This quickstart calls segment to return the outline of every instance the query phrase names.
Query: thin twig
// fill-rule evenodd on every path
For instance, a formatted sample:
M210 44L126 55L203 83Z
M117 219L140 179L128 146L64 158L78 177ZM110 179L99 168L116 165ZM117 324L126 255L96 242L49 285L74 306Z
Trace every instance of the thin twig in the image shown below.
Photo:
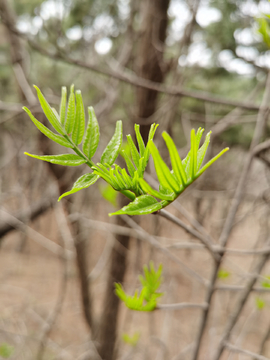
M133 220L128 216L126 215L120 215L121 217L130 227L141 230L144 234L145 236L145 240L146 240L153 246L172 260L176 263L183 267L187 273L193 277L198 281L205 286L207 286L207 281L200 275L186 265L177 257L168 250L168 249L161 247L157 240L152 236L149 234L142 228Z
M54 60L58 60L84 68L106 76L112 77L121 81L135 86L157 91L160 92L175 96L187 97L194 98L198 100L204 101L236 107L243 108L250 110L258 110L259 108L257 105L228 99L223 99L212 95L189 90L179 89L177 87L165 85L153 82L129 73L121 68L121 71L117 71L109 69L101 69L99 65L89 64L77 59L73 59L63 52L52 52L41 46L35 41L25 34L10 26L10 24L5 22L5 19L2 19L5 24L13 33L27 41L30 46L41 54Z
M191 227L187 225L179 219L162 208L158 213L161 216L172 222L178 226L184 229L184 230L192 235L201 241L205 246L215 261L219 261L220 255L216 253L214 249L210 240L200 233L195 230Z
M202 309L206 309L208 306L208 304L204 303L203 304L197 303L188 303L182 302L184 303L166 304L159 304L156 309L161 310L176 310L192 308Z
M228 343L226 343L225 346L231 351L244 354L250 356L248 357L252 357L257 360L270 360L270 359L265 357L265 356L260 355L250 351L246 350L243 349Z

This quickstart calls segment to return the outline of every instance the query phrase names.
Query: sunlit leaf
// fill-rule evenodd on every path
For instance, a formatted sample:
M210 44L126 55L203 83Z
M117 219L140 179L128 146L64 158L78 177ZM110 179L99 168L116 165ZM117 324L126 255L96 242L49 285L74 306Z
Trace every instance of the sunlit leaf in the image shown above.
M145 145L140 132L140 126L137 124L135 124L135 131L138 144L140 152L140 157L143 157L145 152Z
M112 138L107 146L104 151L101 157L101 163L104 164L108 163L106 164L112 165L116 159L120 150L122 142L122 122L121 120L117 121L115 132Z
M44 113L49 121L56 131L62 135L64 135L64 129L63 129L61 124L55 114L53 110L50 106L38 87L34 85L35 90L36 89L39 100L39 101L44 112Z
M199 172L197 173L196 178L197 178L208 168L219 158L226 152L230 149L228 147L224 149L218 154L203 166Z
M134 175L134 171L135 173L136 169L128 156L125 151L126 150L123 150L122 149L121 154L124 158L126 162L128 170L132 178Z
M1 345L0 343L0 358L8 359L12 355L14 351L14 347L6 343L2 343Z
M82 97L81 92L82 91L78 90L76 92L76 114L74 126L72 134L72 139L75 144L78 145L80 144L82 140L84 135L85 125L85 117L83 101Z
M184 187L187 181L185 172L182 163L181 159L179 155L176 147L175 144L169 134L165 132L164 131L162 135L166 143L167 147L169 151L172 167L173 170L180 184L182 184Z
M60 135L54 133L40 122L34 117L29 109L25 107L23 107L23 109L29 116L38 129L46 136L55 142L59 144L68 148L72 148L73 146L73 145L69 143L70 142Z
M151 154L153 158L156 171L158 179L160 183L163 187L171 189L173 192L178 193L180 190L180 185L178 184L173 176L170 171L168 167L163 160L160 155L158 150L152 140L148 144Z
M139 167L139 164L140 156L136 147L131 137L131 135L127 135L127 139L131 154L132 158L134 163L138 170Z
M77 166L86 163L86 160L77 155L73 154L50 155L48 156L41 156L30 154L26 152L24 154L37 159L49 162L53 164L56 164L66 166Z
M84 175L83 175L79 178L77 180L70 191L66 192L59 197L58 201L59 201L64 197L70 195L79 191L83 189L87 188L93 184L98 180L99 176L95 174L91 173L89 173Z
M86 135L83 144L83 152L87 155L89 159L91 159L95 153L99 143L99 136L100 136L98 123L93 107L88 107L88 116L89 114L88 124L86 132Z
M143 195L138 197L132 202L118 211L113 213L110 213L109 216L116 215L124 214L131 215L140 215L149 214L157 211L162 208L162 204L160 203L150 195Z
M139 181L141 187L144 192L155 197L160 199L163 200L173 201L176 198L175 193L165 194L157 191L153 189L152 188L144 179L140 178Z
M205 157L208 146L209 146L210 140L211 131L209 132L208 132L205 138L204 144L199 148L197 156L197 170L199 170Z
M66 114L66 109L67 93L67 89L66 87L62 87L61 94L61 100L59 114L60 112L60 121L63 126L65 124Z
M76 113L75 112L75 100L74 89L74 85L71 85L70 89L70 93L68 103L67 113L65 125L66 132L70 135L73 131L74 126L75 122Z

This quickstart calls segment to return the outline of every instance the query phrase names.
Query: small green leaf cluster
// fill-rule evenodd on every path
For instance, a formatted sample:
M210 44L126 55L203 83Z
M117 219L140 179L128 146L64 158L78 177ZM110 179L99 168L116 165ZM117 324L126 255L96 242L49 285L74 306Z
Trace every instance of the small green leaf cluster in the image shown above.
M6 343L2 343L0 346L0 356L1 358L5 358L6 359L10 357L14 351L14 347Z
M49 138L59 144L73 150L75 154L70 153L58 155L42 156L25 153L29 156L55 164L69 166L76 166L85 164L91 168L92 172L81 176L74 184L71 190L61 195L59 199L88 187L101 178L115 190L122 193L132 201L128 205L110 215L126 214L131 215L142 215L156 212L167 206L173 201L229 148L223 150L203 166L203 162L210 140L210 131L206 136L203 144L200 148L200 143L204 130L200 128L195 132L194 128L191 132L191 148L185 159L181 160L175 144L169 134L164 131L162 135L169 151L172 168L171 171L162 158L153 141L154 136L158 125L152 124L149 133L147 144L145 145L141 135L139 125L135 125L135 131L138 150L130 135L127 135L127 144L128 150L121 150L122 142L122 120L117 121L114 135L103 152L100 161L96 163L92 160L99 143L100 131L93 107L88 107L88 124L85 130L85 116L82 96L80 89L75 92L72 84L68 101L67 100L67 90L63 86L59 113L49 105L39 88L35 87L42 108L49 121L58 134L53 132L35 118L29 109L24 109L38 129ZM144 179L144 174L151 153L154 162L155 168L160 185L158 191L153 189ZM120 152L126 162L126 168L122 168L115 163Z
M268 14L264 14L265 17L258 18L257 21L258 27L258 31L261 35L264 43L270 48L270 27L269 23L270 15Z
M256 307L258 310L262 310L264 309L266 304L264 299L260 298L261 297L256 297L255 300Z
M139 279L142 285L142 289L140 293L137 289L133 296L127 295L124 290L121 284L115 282L115 293L125 304L128 308L132 310L143 311L152 311L156 309L157 303L157 299L163 295L163 293L157 292L161 284L162 280L161 276L162 272L162 265L160 265L156 272L153 262L150 262L149 269L145 264L144 269L144 276L140 275Z
M264 288L270 289L270 275L266 276L265 277L266 280L264 280L261 282L261 286Z
M134 333L133 336L130 336L126 333L122 334L122 339L125 343L130 345L134 347L136 346L139 340L140 336L140 331L139 333L138 331Z

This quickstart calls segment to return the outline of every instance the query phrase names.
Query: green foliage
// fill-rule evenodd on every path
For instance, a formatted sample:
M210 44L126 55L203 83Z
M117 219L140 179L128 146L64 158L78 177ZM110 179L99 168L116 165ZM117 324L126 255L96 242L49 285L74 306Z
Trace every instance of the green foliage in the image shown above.
M133 336L130 336L126 333L122 334L122 339L125 343L130 345L134 347L136 346L139 340L140 336L140 331L139 333L138 331L134 333Z
M72 194L81 190L82 189L87 188L93 184L98 180L99 176L92 173L87 173L89 174L82 175L74 184L71 190L61 195L58 200L59 201L64 197L68 195Z
M206 136L204 142L200 148L200 143L204 130L200 128L196 132L192 128L191 135L191 148L185 159L181 160L174 142L166 131L162 134L170 155L172 170L166 165L153 141L154 136L158 125L152 124L149 131L148 142L144 144L140 131L139 125L135 125L135 131L138 149L130 135L127 135L127 141L126 148L121 150L123 133L121 120L117 121L114 134L101 156L100 162L94 163L92 159L98 146L100 134L98 122L93 108L88 107L88 124L85 131L85 116L82 96L80 89L75 92L72 84L67 104L67 90L63 86L59 114L51 107L39 89L35 86L39 100L45 114L52 126L59 133L56 134L38 121L25 106L24 109L38 129L49 138L59 144L73 150L75 154L67 154L42 156L25 153L26 155L55 164L67 166L77 166L86 163L94 172L82 176L74 184L71 190L61 195L59 200L66 196L88 187L101 178L115 190L122 193L132 201L128 205L110 215L126 214L131 215L142 215L154 213L167 206L173 201L229 148L224 149L212 159L202 166L210 140L210 131ZM151 153L153 158L156 172L160 185L158 191L152 188L144 179L144 174ZM120 152L125 160L127 170L114 163ZM114 195L105 192L108 200L115 203ZM142 301L139 296L137 302ZM82 148L79 147L82 142Z
M6 343L2 343L0 346L0 357L4 358L5 359L9 358L11 356L14 351L14 347Z
M128 308L132 310L143 311L152 311L156 308L157 304L157 299L163 295L163 293L158 292L162 280L161 276L162 272L162 266L161 264L157 270L155 270L153 262L150 262L149 269L145 264L144 269L144 276L139 275L139 279L142 285L142 289L140 293L137 289L133 296L127 295L123 289L121 284L115 283L115 293L125 304Z
M258 28L258 32L260 33L265 44L266 44L269 49L270 47L270 28L269 23L270 15L267 15L265 14L266 17L264 17L257 19Z
M109 184L102 185L100 185L99 188L100 192L104 199L108 201L115 207L117 207L117 198L118 192L113 189Z
M257 296L255 300L256 304L256 308L259 310L262 310L265 306L265 302L262 298L258 297Z
M231 275L230 272L223 269L220 269L218 272L218 276L217 274L218 279L222 279L223 280L227 278Z
M261 286L265 288L269 288L270 290L270 275L266 276L265 275L266 280L264 280L261 282Z

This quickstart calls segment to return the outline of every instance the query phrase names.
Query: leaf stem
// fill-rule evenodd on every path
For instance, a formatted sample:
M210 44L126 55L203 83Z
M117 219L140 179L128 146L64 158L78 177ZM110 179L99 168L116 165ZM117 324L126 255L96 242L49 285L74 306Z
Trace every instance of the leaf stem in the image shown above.
M64 136L64 137L67 141L68 140L73 147L72 148L76 153L78 155L86 160L86 164L91 168L95 165L93 161L88 158L79 148L66 133Z

